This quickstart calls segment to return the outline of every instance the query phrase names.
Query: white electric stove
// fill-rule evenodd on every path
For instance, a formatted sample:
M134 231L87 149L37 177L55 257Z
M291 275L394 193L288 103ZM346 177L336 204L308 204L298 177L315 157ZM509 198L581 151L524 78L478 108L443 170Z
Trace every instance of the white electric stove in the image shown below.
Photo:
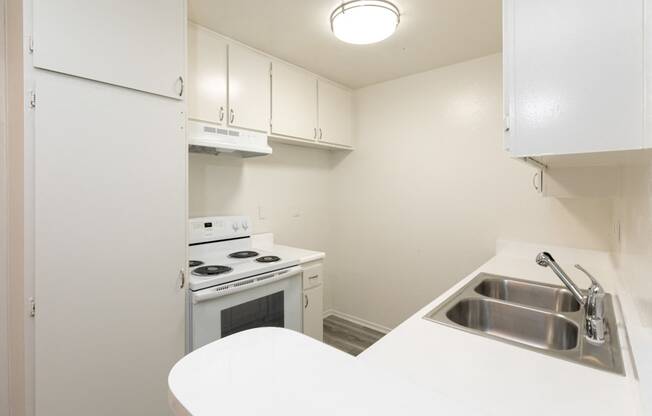
M241 216L191 218L189 225L189 257L188 326L187 348L188 352L231 334L248 329L265 326L283 327L302 331L302 294L301 269L297 258L280 257L271 252L254 249L252 245L250 218Z

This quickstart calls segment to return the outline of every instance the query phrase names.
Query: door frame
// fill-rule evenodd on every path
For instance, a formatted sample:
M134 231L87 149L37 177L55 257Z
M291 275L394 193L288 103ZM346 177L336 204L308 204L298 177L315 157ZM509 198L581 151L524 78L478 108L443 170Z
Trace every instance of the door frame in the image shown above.
M9 349L8 328L8 180L7 153L8 147L7 138L8 134L7 123L7 72L6 68L7 54L7 43L6 0L0 0L0 20L3 30L0 31L0 53L2 57L0 61L0 414L9 414L9 366L8 353Z

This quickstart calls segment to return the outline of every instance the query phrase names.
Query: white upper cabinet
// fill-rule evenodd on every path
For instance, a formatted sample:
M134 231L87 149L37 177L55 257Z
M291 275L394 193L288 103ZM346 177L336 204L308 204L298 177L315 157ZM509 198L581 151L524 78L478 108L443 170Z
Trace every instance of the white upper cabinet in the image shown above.
M33 20L34 24L34 66L40 68L179 99L182 98L185 79L186 9L185 0L141 0L136 2L129 0L34 0Z
M268 133L283 141L327 148L352 148L352 96L350 91L327 81L319 79L316 75L275 59L200 26L191 23L188 28L188 119Z
M351 123L352 101L351 92L325 81L318 80L318 109L319 131L319 141L342 146L352 146L352 127Z
M229 110L228 118L230 126L245 128L265 132L269 131L270 115L270 59L247 48L230 43L228 57L228 88Z
M229 42L218 34L191 23L188 30L188 115L190 119L264 132L268 132L270 116L270 59L247 48Z
M627 0L616 2L609 0L505 0L503 9L504 17L504 34L505 144L508 151L515 156L555 155L637 149L644 147L644 0Z
M225 40L211 32L193 24L189 24L188 32L188 118L197 120L221 124L226 123L227 101L227 44Z
M307 140L315 141L317 137L317 81L315 76L309 73L276 61L272 65L272 113L271 134L286 136Z

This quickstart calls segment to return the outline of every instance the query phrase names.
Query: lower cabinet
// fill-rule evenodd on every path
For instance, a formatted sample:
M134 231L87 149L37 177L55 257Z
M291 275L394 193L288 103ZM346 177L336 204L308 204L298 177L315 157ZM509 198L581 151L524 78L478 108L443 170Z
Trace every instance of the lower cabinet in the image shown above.
M310 289L304 290L304 311L303 316L304 320L303 325L303 333L320 341L323 341L323 284Z
M303 333L323 342L323 266L321 262L313 262L304 265L303 270Z

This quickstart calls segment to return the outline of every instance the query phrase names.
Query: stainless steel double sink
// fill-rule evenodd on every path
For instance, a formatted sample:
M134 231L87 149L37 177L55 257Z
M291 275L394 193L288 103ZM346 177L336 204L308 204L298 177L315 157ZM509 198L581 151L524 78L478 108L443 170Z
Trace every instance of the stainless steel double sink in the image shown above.
M459 291L426 315L425 319L455 328L584 365L624 375L624 369L611 294L605 296L605 315L608 328L608 334L604 343L593 343L585 337L584 310L567 289L563 287L534 282L513 278L481 273L473 279Z

